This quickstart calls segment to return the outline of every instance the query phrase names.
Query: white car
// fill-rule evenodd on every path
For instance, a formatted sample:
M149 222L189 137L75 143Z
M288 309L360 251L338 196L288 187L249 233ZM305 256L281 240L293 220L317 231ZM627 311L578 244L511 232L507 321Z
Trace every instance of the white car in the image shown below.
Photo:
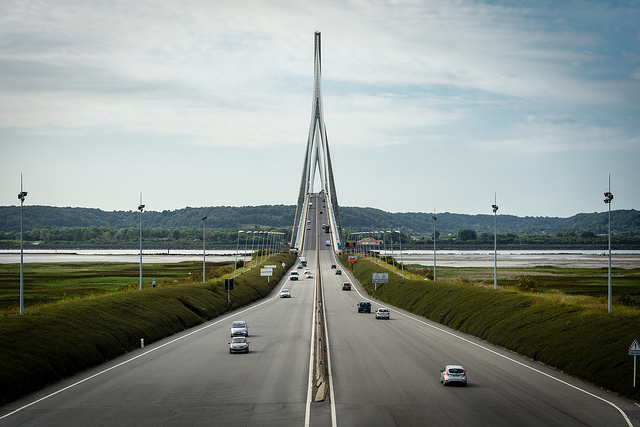
M287 289L282 289L280 293L280 298L291 298L291 294L289 290Z
M375 318L378 319L390 319L390 311L386 308L378 308L375 314Z
M241 352L248 353L249 351L249 343L246 337L233 337L229 345L229 354L236 353L243 353Z
M458 365L446 365L443 370L440 371L440 382L445 386L449 384L456 383L462 384L463 386L467 386L467 376L466 372L462 366Z
M234 321L230 327L231 332L230 333L231 337L241 336L248 337L248 326L247 322L243 321Z
M289 279L293 281L293 280L297 280L299 279L299 275L298 275L297 271L292 271L290 274Z
M313 278L313 274L309 271L308 270L305 274L305 277L308 279Z

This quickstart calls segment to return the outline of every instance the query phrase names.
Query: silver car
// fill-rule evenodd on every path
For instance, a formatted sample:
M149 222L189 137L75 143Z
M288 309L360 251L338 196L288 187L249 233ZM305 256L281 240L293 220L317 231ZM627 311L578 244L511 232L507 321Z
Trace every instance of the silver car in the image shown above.
M458 383L467 386L467 375L465 370L462 366L458 365L446 365L443 370L440 371L440 382L445 386L454 383Z
M291 298L291 294L289 290L287 289L282 289L280 293L280 298Z
M382 308L378 308L375 314L375 318L378 319L390 319L390 311L386 308L380 307Z
M249 343L246 337L233 337L229 345L229 353L249 353Z
M234 321L230 327L230 335L232 338L238 336L242 336L247 337L249 336L248 331L248 324L244 321Z

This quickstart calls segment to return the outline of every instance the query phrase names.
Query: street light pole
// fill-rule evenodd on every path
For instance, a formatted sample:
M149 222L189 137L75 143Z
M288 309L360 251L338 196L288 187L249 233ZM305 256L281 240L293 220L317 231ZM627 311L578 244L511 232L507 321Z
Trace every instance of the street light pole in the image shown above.
M494 203L492 207L494 215L494 290L497 290L497 212L498 208L497 203L497 197L494 192Z
M236 276L237 265L237 261L239 246L239 242L240 234L244 232L243 230L239 230L237 234L237 244L235 256L234 271L234 279Z
M399 230L396 230L396 231L399 235L400 252L401 256L402 278L403 277L404 279L404 268L403 257L401 241L401 235Z
M142 217L142 213L145 206L142 202L142 190L140 193L140 203L137 209L141 212L139 217L140 221L140 263L139 284L139 290L143 290L142 273L142 221L141 223Z
M205 220L209 217L205 216L203 218L202 216L203 232L203 271L202 275L204 284L206 281L205 277L206 255L206 249L205 241L206 243L205 228Z
M609 176L609 191L604 193L605 198L604 201L608 206L608 313L612 313L612 288L611 273L612 269L611 258L611 203L613 199L613 195L610 191L611 188L610 183L610 173Z
M20 315L24 315L24 292L23 269L23 204L25 199L27 195L27 192L23 191L22 180L22 173L21 175L21 187L19 195L18 193L18 198L21 202L20 217Z
M437 218L435 215L435 207L434 210L434 215L432 216L433 222L434 220L433 227L433 233L434 253L434 259L433 276L433 280L435 283L436 279L436 222Z
M252 244L250 252L251 259L250 260L250 265L249 269L252 269L253 267L253 251L255 239L255 234L256 236L257 231L253 231L252 234Z
M245 272L246 258L246 254L248 238L248 234L253 232L251 231L247 231L245 235L245 245L243 253L243 273Z
M392 266L392 270L395 275L395 262L393 250L393 233L392 231L388 231L388 232L390 235L391 253L392 260L391 258Z

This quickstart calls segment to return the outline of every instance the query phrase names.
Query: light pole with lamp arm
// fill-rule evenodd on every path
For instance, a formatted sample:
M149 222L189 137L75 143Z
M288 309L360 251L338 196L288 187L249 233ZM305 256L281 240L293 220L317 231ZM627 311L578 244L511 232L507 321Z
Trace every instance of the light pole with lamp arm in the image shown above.
M399 236L400 252L401 258L402 276L404 279L404 268L403 257L401 241L401 232L398 230L396 230L396 234L397 232Z
M245 232L242 230L238 230L237 237L237 243L235 256L234 271L234 279L236 278L237 264L237 260L239 248L239 242L240 234Z
M434 283L436 280L436 226L435 228L437 218L435 215L435 207L434 209L434 215L432 215L433 223L433 233L434 253L434 259L433 278Z
M253 251L255 239L255 235L257 234L257 231L253 231L252 234L252 244L250 252L250 256L251 256L249 269L252 269L253 267Z
M23 204L25 199L27 195L27 191L23 191L22 180L22 173L21 176L21 187L19 195L18 193L18 198L21 202L20 217L20 291L20 315L24 315L24 290L23 267Z
M608 206L608 313L612 313L612 288L611 273L612 269L611 258L611 203L613 199L613 195L610 191L610 173L609 176L609 191L604 193L605 198L604 201Z
M395 275L395 262L393 248L393 232L391 231L386 231L388 232L390 236L391 254L392 270Z
M205 220L209 217L205 216L203 218L202 216L203 232L203 271L202 275L204 284L206 281L205 277L206 257L206 249L205 241L206 243L205 228Z
M142 216L143 210L145 206L142 202L142 192L140 192L140 205L139 203L138 209L140 212L140 217L139 215L140 221L140 262L139 283L139 290L143 290L142 273L142 221Z
M245 272L246 258L246 254L248 238L248 234L253 232L247 230L245 236L245 245L243 253L243 273Z
M494 192L494 203L492 207L494 215L494 290L497 290L497 212L498 208L497 204L497 197Z

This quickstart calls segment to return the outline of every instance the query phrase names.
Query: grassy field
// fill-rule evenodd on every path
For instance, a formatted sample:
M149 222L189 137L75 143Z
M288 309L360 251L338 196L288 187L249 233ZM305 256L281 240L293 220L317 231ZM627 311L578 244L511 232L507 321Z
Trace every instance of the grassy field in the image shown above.
M565 268L549 266L541 266L530 268L499 268L498 273L498 288L502 290L516 290L519 277L526 276L532 277L539 289L540 297L547 296L551 299L562 299L592 305L607 305L608 268ZM612 291L615 303L622 306L640 309L640 268L632 269L612 268ZM494 268L464 267L437 267L437 280L455 283L464 283L493 288L494 284ZM408 265L404 271L414 274L413 278L420 279L427 277L432 277L432 269L419 265Z
M25 308L32 307L52 302L125 291L139 288L139 264L135 263L32 263L24 266L24 300ZM179 283L202 282L202 262L198 261L175 263L143 264L143 287L150 287L154 279L159 287ZM19 279L20 275L19 264L2 264L0 268L0 313L10 314L19 311ZM233 263L212 263L207 263L206 279L214 279L232 271Z

